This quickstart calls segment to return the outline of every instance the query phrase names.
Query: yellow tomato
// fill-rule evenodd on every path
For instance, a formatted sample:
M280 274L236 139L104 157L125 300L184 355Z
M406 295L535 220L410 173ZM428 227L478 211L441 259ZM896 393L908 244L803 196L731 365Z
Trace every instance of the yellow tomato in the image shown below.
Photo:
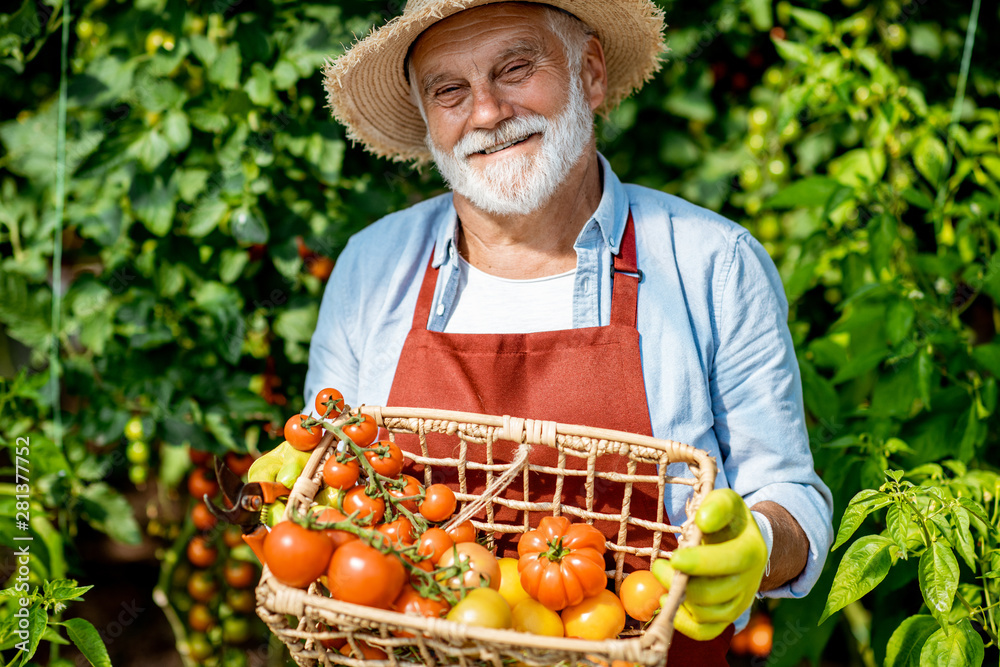
M491 588L477 588L472 590L458 603L451 609L446 618L451 621L488 628L502 629L511 627L511 611L509 606L500 594Z
M514 558L502 558L498 561L501 574L499 592L513 609L522 600L530 599L530 597L521 585L518 569L518 559Z
M660 607L660 599L667 591L649 570L635 571L623 580L620 591L620 598L629 616L643 622L649 621Z
M512 625L514 630L540 635L556 637L564 637L563 623L558 613L552 611L539 602L529 597L518 602L512 609Z
M584 599L580 604L565 608L561 613L565 629L565 636L597 641L614 638L624 630L626 616L624 608L618 597L610 591L602 590L598 595Z

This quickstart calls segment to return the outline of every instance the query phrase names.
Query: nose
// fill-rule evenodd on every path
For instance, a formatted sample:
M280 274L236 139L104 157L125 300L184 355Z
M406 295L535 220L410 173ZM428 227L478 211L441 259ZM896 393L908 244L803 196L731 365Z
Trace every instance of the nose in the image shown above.
M474 129L492 129L502 122L514 116L513 106L499 95L494 85L486 83L475 88L472 92L472 101L473 107L470 122Z

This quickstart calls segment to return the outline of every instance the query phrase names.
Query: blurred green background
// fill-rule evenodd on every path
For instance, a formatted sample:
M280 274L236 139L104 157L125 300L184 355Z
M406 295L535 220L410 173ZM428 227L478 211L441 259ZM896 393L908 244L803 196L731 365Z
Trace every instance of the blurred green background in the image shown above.
M326 278L350 235L378 218L443 190L436 174L378 160L349 145L326 109L319 68L358 37L401 11L402 1L139 0L74 2L68 27L65 212L59 220L56 160L63 6L58 0L25 1L0 13L0 401L3 479L13 482L18 437L31 437L32 585L69 578L96 588L50 590L38 601L49 622L80 615L92 620L113 664L179 663L175 640L187 660L236 665L284 660L224 574L225 566L246 556L209 530L222 554L202 578L217 585L195 614L185 547L196 530L183 486L201 454L256 453L276 446L285 417L300 408L308 347ZM781 271L787 293L817 468L835 494L836 522L855 493L883 485L887 469L905 470L915 484L954 491L956 484L992 515L972 539L976 555L954 577L986 649L986 661L996 662L994 606L1000 569L996 530L998 326L1000 319L1000 65L996 49L1000 5L972 0L712 0L698 4L660 0L668 21L669 58L657 78L598 125L598 145L622 179L673 193L737 220L762 241ZM903 619L926 608L916 560L892 556L893 570L878 588L816 626L843 550L831 554L824 578L806 600L761 604L774 629L769 664L882 664L891 648L889 639ZM16 488L0 483L0 582L13 587ZM71 626L52 625L33 661L54 664L75 659L77 648L59 646ZM941 538L961 552L961 519L942 513ZM4 603L0 648L9 649L13 598ZM53 262L61 255L61 296L53 309ZM57 406L51 384L55 341L61 365ZM874 514L861 531L873 535L888 526ZM733 660L763 664L764 657L734 656ZM152 606L154 585L166 617ZM92 646L83 653L100 663L100 651ZM5 649L5 662L23 659Z

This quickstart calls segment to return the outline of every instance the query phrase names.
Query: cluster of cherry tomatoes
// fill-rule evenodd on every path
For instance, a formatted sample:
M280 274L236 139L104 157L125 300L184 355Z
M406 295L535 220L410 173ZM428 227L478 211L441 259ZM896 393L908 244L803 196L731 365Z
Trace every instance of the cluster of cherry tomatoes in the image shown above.
M506 628L543 635L601 640L614 638L624 630L627 615L645 623L657 613L664 590L649 571L633 573L624 580L620 597L608 590L605 569L606 538L595 527L560 517L544 517L537 528L519 537L518 558L498 558L477 541L476 529L468 521L452 526L457 504L453 491L443 483L425 486L404 471L404 454L392 440L378 440L378 428L371 416L361 415L334 423L337 417L346 416L342 394L326 388L315 401L318 418L295 415L285 424L284 435L290 446L303 452L316 448L328 428L340 443L323 464L323 485L307 513L294 513L273 527L263 543L263 558L276 579L287 585L304 589L317 582L322 593L346 602L492 628ZM330 628L330 637L322 642L328 649L348 652L351 647ZM384 657L379 648L363 645L364 658Z
M185 620L186 636L180 645L195 662L219 661L228 664L242 663L246 660L231 660L245 655L241 649L251 638L263 636L263 626L255 616L256 600L253 590L259 577L259 567L253 554L243 541L239 527L222 525L207 507L204 498L217 499L220 494L214 471L210 467L213 456L206 452L191 450L190 454L194 467L187 479L187 487L190 497L190 525L181 557L172 577L171 604ZM238 474L245 474L253 460L253 456L230 453L225 458L227 465Z

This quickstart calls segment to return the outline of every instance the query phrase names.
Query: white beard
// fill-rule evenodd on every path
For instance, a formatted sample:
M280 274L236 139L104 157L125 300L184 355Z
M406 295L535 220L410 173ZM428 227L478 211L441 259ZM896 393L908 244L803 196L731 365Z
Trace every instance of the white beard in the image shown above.
M570 96L560 115L552 121L538 114L514 117L494 130L476 130L463 137L451 152L441 150L428 135L426 141L438 169L452 190L469 200L476 207L491 214L501 216L525 215L537 210L550 200L576 164L593 137L593 113L584 94L581 77L576 75L570 85ZM501 158L481 169L472 166L469 161L471 155L492 147L524 139L535 133L541 133L541 147L533 153Z

